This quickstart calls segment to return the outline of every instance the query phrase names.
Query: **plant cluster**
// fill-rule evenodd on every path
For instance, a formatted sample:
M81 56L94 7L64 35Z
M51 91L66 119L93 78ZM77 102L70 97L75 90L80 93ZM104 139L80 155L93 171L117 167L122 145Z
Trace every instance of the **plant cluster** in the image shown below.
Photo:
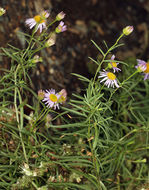
M68 100L66 89L62 89L58 92L49 85L49 89L40 89L36 93L32 88L34 82L30 77L30 71L36 68L36 64L42 64L43 59L38 54L42 49L51 47L56 41L56 35L67 30L67 26L63 22L65 15L62 11L49 23L50 12L44 10L39 14L26 20L25 23L32 31L31 35L24 33L27 47L24 49L20 49L9 44L7 48L1 48L0 55L9 58L10 62L10 69L1 69L0 84L0 173L0 189L21 190L98 190L126 190L138 189L147 190L149 186L149 170L148 166L149 158L148 154L149 144L149 86L148 82L149 76L149 63L139 59L135 60L117 61L114 53L115 49L125 44L120 43L121 38L128 36L134 31L133 26L128 26L123 29L121 34L113 45L110 47L104 42L106 50L104 52L93 40L92 42L98 50L102 58L90 59L97 67L92 79L73 73L77 77L85 84L81 94L73 94L72 98ZM4 9L0 7L0 17L5 13ZM54 30L48 28L59 22ZM142 81L141 73L145 79Z

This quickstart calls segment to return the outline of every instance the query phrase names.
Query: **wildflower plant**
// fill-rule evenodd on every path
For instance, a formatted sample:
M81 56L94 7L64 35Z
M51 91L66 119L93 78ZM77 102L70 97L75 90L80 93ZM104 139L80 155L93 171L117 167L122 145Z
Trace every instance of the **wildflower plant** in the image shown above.
M105 42L106 50L102 50L93 40L92 42L99 51L101 59L89 59L98 66L92 78L88 78L78 74L73 74L86 84L85 90L80 94L74 94L71 99L67 98L67 93L66 89L57 90L49 85L49 89L40 89L36 93L32 87L34 82L31 80L29 71L36 68L36 64L42 64L43 58L38 55L42 49L50 47L56 43L56 35L67 30L66 26L62 20L65 16L64 12L59 12L53 21L49 22L50 13L47 11L43 11L32 18L27 19L25 23L31 30L31 35L24 33L26 41L26 48L22 50L9 44L7 48L1 48L1 55L9 58L11 66L9 70L4 69L0 79L1 92L0 97L1 101L0 106L0 144L1 152L0 189L10 189L14 190L19 189L77 189L92 190L124 189L144 187L148 184L148 136L149 132L148 117L149 112L148 105L149 101L148 68L148 63L140 59L135 60L135 63L116 60L115 51L122 46L119 41L133 32L133 26L128 26L123 29L121 34L114 44L110 48ZM48 30L53 24L57 24L54 30ZM144 74L144 80L142 80L140 73ZM30 110L27 114L26 108Z

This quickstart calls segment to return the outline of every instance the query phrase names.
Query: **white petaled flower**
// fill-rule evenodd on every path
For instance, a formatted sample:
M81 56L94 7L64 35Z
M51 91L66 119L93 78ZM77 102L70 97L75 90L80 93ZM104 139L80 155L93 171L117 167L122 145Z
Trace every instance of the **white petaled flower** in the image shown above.
M110 67L108 68L113 68L114 73L120 71L122 70L117 67L119 63L118 63L112 60L116 59L115 58L115 55L112 55L111 60L111 61L108 66Z
M114 88L115 85L117 88L121 87L119 86L116 78L116 75L111 72L108 72L104 70L104 72L99 72L100 74L101 75L97 77L99 78L103 78L100 82L100 83L104 81L106 82L104 83L109 89L110 86Z
M30 30L31 29L36 26L37 26L36 31L39 29L41 34L42 30L46 28L46 20L49 16L50 15L47 11L43 11L43 12L40 13L42 14L37 15L32 18L26 19L25 24L29 26Z
M48 91L47 89L44 95L44 99L42 101L46 102L44 103L47 104L47 107L52 108L54 107L54 109L58 108L59 110L59 98L62 96L58 93L56 93L54 89L52 89Z

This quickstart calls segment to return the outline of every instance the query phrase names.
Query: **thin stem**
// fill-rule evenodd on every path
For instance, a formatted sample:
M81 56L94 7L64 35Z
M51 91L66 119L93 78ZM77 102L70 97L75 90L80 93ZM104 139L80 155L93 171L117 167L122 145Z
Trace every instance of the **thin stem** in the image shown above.
M17 105L17 93L19 96L19 101L21 101L21 98L20 93L17 86L17 73L20 67L20 64L18 64L18 65L15 72L14 77L15 86L14 97L14 103L16 115L17 124L18 124L19 133L22 145L24 156L27 163L28 163L28 161L25 148L22 135L22 131L21 133L23 126L23 113L24 113L22 109L24 108L19 108L21 109L20 112L21 112L20 115L20 120L19 117L19 113ZM21 105L21 102L20 103Z
M36 184L32 181L32 185L34 186L36 190L38 190L38 188Z
M23 55L22 54L22 59L23 59L30 48L34 35L36 31L36 28L39 26L37 25L34 29L31 36L28 46L25 51Z
M94 151L92 147L92 145L89 139L90 139L91 133L91 128L89 124L88 131L88 139L90 150L91 150L93 163L96 175L96 177L98 185L98 190L101 190L100 176L96 169L96 157L94 153ZM90 125L90 120L89 123Z
M104 55L96 71L93 81L94 84L98 73L100 70L101 66L103 63L106 57L111 50L117 45L120 40L124 35L123 32L116 41L107 51Z
M137 73L139 72L137 71L136 71L126 79L121 83L120 87L116 89L112 92L108 101L110 101L113 95L114 93L115 95L115 93L118 89L123 86L126 81L127 81Z

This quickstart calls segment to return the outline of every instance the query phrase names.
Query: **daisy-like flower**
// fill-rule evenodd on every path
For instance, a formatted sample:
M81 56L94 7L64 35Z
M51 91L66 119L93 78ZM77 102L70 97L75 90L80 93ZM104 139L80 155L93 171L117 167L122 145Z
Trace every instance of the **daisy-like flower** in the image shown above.
M62 20L56 28L55 31L57 33L63 32L67 30L67 26L63 24L65 23L63 22Z
M54 107L54 109L58 108L59 110L59 98L62 96L58 93L56 93L54 89L52 89L48 91L47 89L44 95L44 99L42 101L46 102L44 103L47 104L47 107L52 108Z
M149 79L149 62L146 62L142 60L138 59L137 58L138 65L135 67L137 68L139 72L143 72L144 76L144 80Z
M116 75L111 72L106 72L108 71L102 70L105 72L99 72L100 74L101 75L97 78L103 78L100 82L106 81L105 82L104 84L109 88L110 86L114 88L115 85L118 89L119 88L118 81L117 83Z
M112 61L108 64L109 68L113 68L114 73L120 71L122 70L118 68L117 65L120 64L112 60L116 59L115 58L115 55L112 55L111 60Z
M49 16L50 15L47 11L43 11L43 12L40 13L42 14L37 15L32 18L26 19L25 24L29 26L30 30L31 29L36 26L37 26L36 31L39 29L41 34L42 30L46 28L46 20Z

